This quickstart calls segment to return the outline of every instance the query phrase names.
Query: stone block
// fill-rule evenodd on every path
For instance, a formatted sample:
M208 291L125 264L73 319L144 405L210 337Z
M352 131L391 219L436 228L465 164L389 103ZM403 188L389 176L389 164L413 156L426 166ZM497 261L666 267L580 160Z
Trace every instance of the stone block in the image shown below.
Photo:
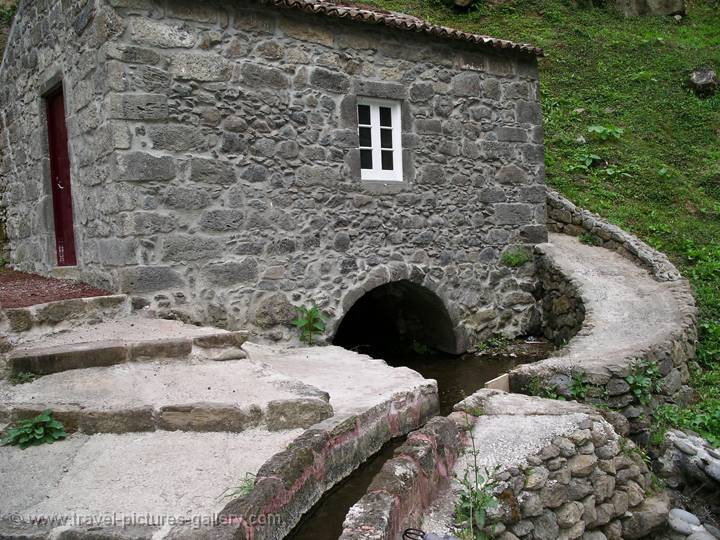
M220 243L218 239L192 235L178 235L171 235L165 238L162 245L163 260L177 262L204 260L221 257L223 251Z
M338 71L332 71L322 68L315 68L310 75L310 82L312 85L327 91L335 93L347 93L350 88L350 77Z
M167 406L161 407L157 417L157 422L160 429L171 431L179 430L183 431L208 432L224 431L235 433L258 426L263 413L256 407L251 407L246 410L234 407L208 403L198 403L189 405Z
M332 416L334 411L329 403L321 399L305 398L296 398L298 399L275 400L268 403L267 411L265 416L265 420L268 430L273 431L301 428L307 429L313 425Z
M243 227L245 215L242 210L234 209L213 209L205 212L201 217L199 223L203 230L215 232L227 232L238 231Z
M163 120L168 118L168 111L167 96L162 94L142 93L126 93L122 94L112 93L108 95L106 103L109 118L129 120Z
M450 93L456 96L480 97L482 92L482 87L480 75L474 72L463 72L453 77L450 86Z
M276 293L262 300L257 306L255 312L255 324L263 328L269 328L276 325L281 325L290 326L297 315L296 308L290 303L285 295L281 293Z
M127 349L122 343L106 342L102 344L94 343L85 343L34 349L9 354L8 363L12 373L29 372L41 375L63 371L93 367L103 367L125 362L127 358Z
M201 130L194 126L179 125L171 124L161 124L148 126L148 135L153 144L153 148L157 150L164 150L176 152L185 152L193 150L202 150L206 145L206 139Z
M168 24L145 18L134 18L131 23L130 32L132 40L141 45L160 48L190 48L196 43L197 37L194 32L182 25L174 24Z
M176 79L183 80L192 80L204 82L212 82L225 81L229 80L232 71L230 62L223 57L217 54L189 53L179 53L172 57L170 72Z
M192 351L192 340L185 338L171 338L167 339L159 339L151 341L145 341L129 344L129 358L134 361L143 360L153 360L161 358L185 358L189 356Z
M120 269L120 285L121 291L129 293L144 293L175 288L182 288L185 282L177 271L168 266L138 266Z
M257 64L249 63L243 63L240 69L242 77L243 83L249 86L259 88L266 88L285 89L289 87L290 82L287 76L280 70L276 68L262 66Z
M235 261L225 262L209 265L204 268L202 273L207 282L212 285L224 287L230 287L245 284L254 283L258 277L258 265L256 259L249 257L239 262Z
M163 200L164 205L172 209L195 210L206 207L209 203L209 197L207 191L202 187L198 185L191 187L169 186L165 192Z
M163 156L159 157L143 152L129 152L129 153L118 154L115 169L117 180L135 182L165 181L172 180L176 174L176 168L174 159L169 156Z
M518 225L532 221L533 207L529 205L517 203L498 203L494 205L494 223L500 225Z
M192 158L190 168L190 181L209 184L228 185L234 184L237 180L235 168L232 163L214 159Z

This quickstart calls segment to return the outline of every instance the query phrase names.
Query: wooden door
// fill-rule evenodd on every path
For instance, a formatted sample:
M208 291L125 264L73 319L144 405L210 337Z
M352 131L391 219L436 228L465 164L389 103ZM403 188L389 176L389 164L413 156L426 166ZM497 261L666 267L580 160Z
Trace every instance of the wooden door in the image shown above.
M54 223L58 266L72 266L77 264L75 246L69 155L63 91L60 89L46 98L49 145Z

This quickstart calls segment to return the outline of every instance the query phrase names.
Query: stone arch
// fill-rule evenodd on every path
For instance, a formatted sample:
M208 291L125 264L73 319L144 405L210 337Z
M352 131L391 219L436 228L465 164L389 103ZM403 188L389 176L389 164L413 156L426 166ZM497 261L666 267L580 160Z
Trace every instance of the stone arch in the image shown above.
M406 331L409 337L413 331L422 332L426 339L424 343L444 352L455 354L465 352L468 344L467 332L461 324L460 310L447 298L441 280L431 275L429 271L420 266L399 263L374 267L361 284L347 292L342 298L339 315L329 325L328 330L334 344L348 345L349 325L362 322L364 327L370 332L395 331L399 333ZM392 325L392 329L384 328L383 324Z

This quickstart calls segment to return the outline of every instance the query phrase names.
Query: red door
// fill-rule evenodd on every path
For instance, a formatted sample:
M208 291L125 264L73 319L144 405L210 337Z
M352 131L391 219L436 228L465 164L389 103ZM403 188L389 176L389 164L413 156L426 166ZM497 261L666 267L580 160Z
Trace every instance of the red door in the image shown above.
M77 264L75 249L70 171L63 90L61 89L47 97L47 113L53 208L57 258L57 266L71 266Z

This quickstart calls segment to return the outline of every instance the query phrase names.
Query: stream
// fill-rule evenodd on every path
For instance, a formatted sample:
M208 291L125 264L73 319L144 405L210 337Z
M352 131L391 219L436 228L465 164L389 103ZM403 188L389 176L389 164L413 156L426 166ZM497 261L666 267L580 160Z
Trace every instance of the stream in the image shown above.
M425 378L435 379L438 383L440 407L440 415L449 415L455 404L484 386L486 382L510 370L518 364L532 362L546 357L553 348L546 342L529 340L514 343L506 349L478 354L467 354L456 356L439 353L420 354L416 353L395 353L391 355L368 351L371 356L382 358L391 366L406 366L418 372ZM341 535L343 521L350 508L364 495L372 480L388 459L392 458L394 451L405 441L403 436L387 443L355 471L325 494L302 519L286 538L290 540L337 540Z

